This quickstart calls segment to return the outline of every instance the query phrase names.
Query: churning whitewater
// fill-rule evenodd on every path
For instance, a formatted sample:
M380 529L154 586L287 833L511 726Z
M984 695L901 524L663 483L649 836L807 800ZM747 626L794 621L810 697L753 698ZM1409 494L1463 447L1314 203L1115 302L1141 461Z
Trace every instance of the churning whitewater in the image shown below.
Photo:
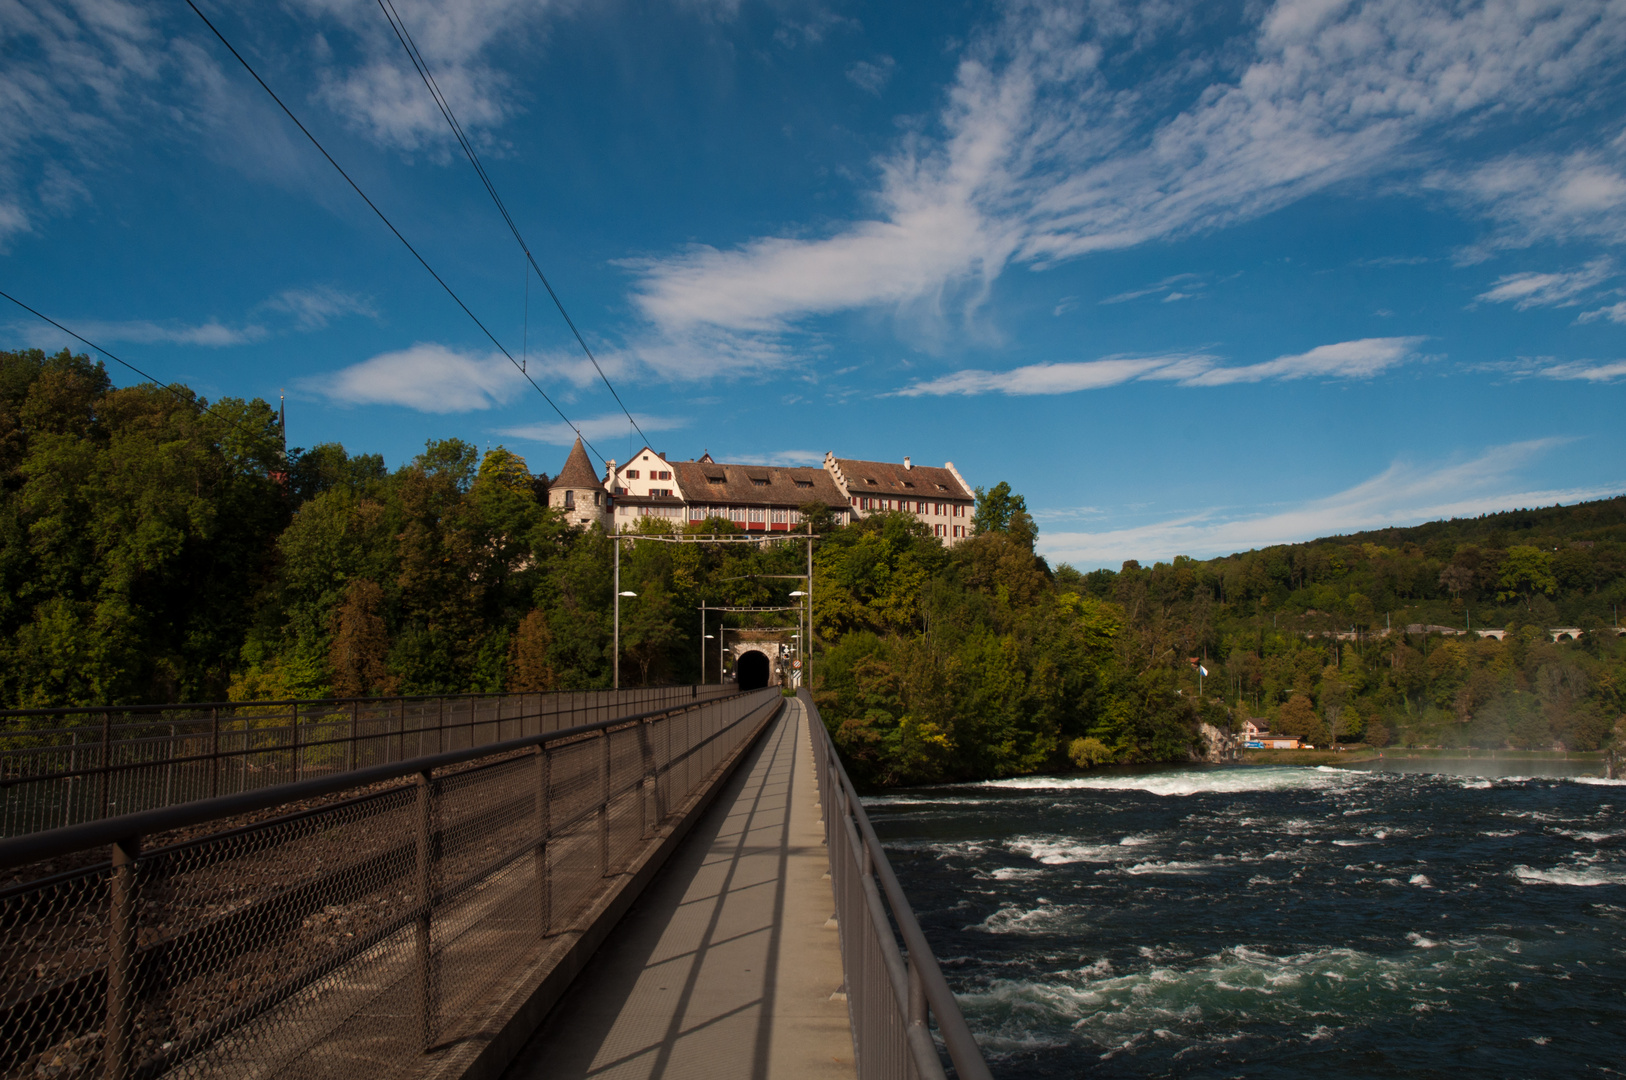
M1589 778L1482 777L1295 767L1236 766L1172 768L922 789L866 800L870 814L997 1077L1162 1076L1438 1075L1465 1069L1487 1075L1617 1074L1626 1035L1626 783Z

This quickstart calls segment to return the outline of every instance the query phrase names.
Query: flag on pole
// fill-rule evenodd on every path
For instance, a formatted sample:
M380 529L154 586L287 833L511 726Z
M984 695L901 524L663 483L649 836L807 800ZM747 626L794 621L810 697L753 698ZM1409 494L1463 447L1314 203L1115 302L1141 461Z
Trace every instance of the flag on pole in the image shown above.
M1198 665L1201 675L1205 676L1209 674L1205 667Z

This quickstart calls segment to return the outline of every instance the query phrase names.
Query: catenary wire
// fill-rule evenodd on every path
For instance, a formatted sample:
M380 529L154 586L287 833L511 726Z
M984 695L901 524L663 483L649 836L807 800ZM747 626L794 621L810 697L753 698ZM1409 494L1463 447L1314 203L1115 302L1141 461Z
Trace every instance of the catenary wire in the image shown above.
M618 394L540 267L484 167L477 152L441 91L404 21L394 7L393 0L377 0L380 8L448 124L487 192L518 243L530 266L536 273L571 332L630 423L648 446L649 440Z
M553 409L596 457L605 460L551 397L545 392L484 324L323 146L224 35L191 0L185 0L187 5L316 148L442 288Z
M139 375L159 388L168 391L184 402L195 405L199 400L184 393L173 384L162 383L154 376L126 361L1 289L0 296L127 369ZM214 406L203 404L202 411L211 414L249 434L257 436L262 434L235 419L217 411Z

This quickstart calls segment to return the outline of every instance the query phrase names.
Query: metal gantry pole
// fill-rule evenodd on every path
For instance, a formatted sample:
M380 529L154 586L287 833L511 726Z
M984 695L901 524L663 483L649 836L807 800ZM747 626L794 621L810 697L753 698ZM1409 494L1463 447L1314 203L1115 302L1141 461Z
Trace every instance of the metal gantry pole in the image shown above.
M619 691L619 623L620 591L619 569L620 557L620 545L619 538L613 538L614 550L614 577L613 590L614 594L613 661L613 686L615 690Z
M808 527L807 556L807 596L805 597L807 616L803 640L806 647L803 670L803 685L812 691L811 664L813 645L812 635L813 601L813 536L810 521Z

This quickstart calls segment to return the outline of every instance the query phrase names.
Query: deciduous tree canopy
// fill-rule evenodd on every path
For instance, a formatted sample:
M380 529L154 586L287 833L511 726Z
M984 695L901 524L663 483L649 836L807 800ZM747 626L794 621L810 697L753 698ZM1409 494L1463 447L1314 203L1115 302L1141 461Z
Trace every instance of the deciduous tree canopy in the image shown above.
M856 779L869 786L1014 775L1040 770L1186 758L1201 746L1200 725L1235 726L1244 714L1306 739L1592 749L1611 739L1626 703L1626 640L1616 637L1616 606L1626 601L1626 499L1518 512L1194 560L1082 573L1036 555L1037 529L1022 497L1002 482L979 494L975 535L950 550L909 514L879 514L839 529L827 512L815 514L814 692ZM546 482L515 452L441 439L392 473L377 455L352 455L335 443L284 453L276 415L263 401L202 401L183 387L117 387L86 356L0 351L0 701L8 707L602 687L611 681L612 549L602 531L574 529L545 504ZM702 678L700 605L779 606L803 569L806 545L703 547L640 541L623 549L622 680L626 683L691 682ZM1470 624L1505 628L1505 641L1456 632ZM714 518L691 529L727 533L737 527ZM1552 641L1553 627L1584 629L1578 640ZM669 531L670 521L645 518L638 532Z

